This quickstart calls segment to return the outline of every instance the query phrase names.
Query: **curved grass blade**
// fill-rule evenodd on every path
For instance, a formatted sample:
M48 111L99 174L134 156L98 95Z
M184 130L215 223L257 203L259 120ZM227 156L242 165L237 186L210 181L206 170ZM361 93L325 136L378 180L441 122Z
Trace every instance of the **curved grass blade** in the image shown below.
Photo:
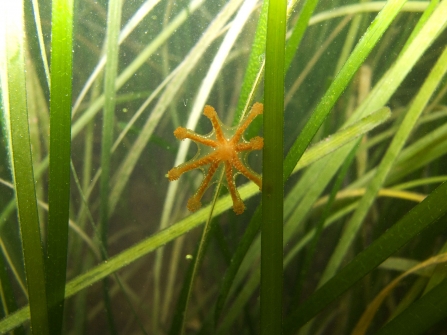
M347 5L342 6L332 9L321 12L318 13L311 18L308 25L314 25L326 20L333 19L338 17L351 15L363 13L378 12L382 10L385 5L386 5L387 1L376 1L372 2L366 2ZM410 1L403 6L401 10L403 12L413 12L417 13L422 12L429 6L429 1Z
M447 182L445 182L437 188L422 202L416 206L401 219L376 240L366 249L360 253L345 267L316 291L309 299L302 304L288 316L285 325L285 334L292 334L323 309L363 277L374 269L390 256L401 248L424 230L443 224L442 220L438 220L447 212L447 202L444 200L447 195Z
M376 333L376 335L394 335L421 334L428 330L433 325L445 318L447 315L447 279L445 279L421 298L412 304Z
M391 110L387 107L383 107L378 110L365 117L364 118L332 135L312 146L307 150L293 170L293 174L306 166L310 165L310 162L314 162L341 147L349 141L350 142L356 138L364 134L387 120L391 117ZM341 145L333 145L337 143Z
M369 303L367 308L363 314L352 332L352 335L364 335L366 332L380 306L393 289L406 277L417 272L422 270L428 267L433 267L433 265L440 264L447 262L447 253L443 253L432 257L420 263L418 263L394 279L390 283L377 294L375 298Z
M9 141L9 153L11 160L11 168L14 180L18 215L22 239L22 248L24 257L31 314L31 328L33 334L49 334L47 297L46 293L44 260L40 234L31 152L26 95L24 52L24 6L23 1L15 1L8 4L5 10L1 11L1 29L2 39L0 47L1 56L6 66L7 70L2 69L1 77L5 119L8 124L7 128Z
M417 35L429 18L439 3L439 0L431 0L428 4L427 8L425 9L416 26L407 40L403 48L402 49L401 53L403 53L411 43L413 40Z
M48 200L49 204L48 225L46 271L47 289L47 296L49 307L49 316L50 334L61 334L63 318L65 291L67 260L70 187L71 122L72 63L73 0L53 0L52 5L52 25L51 58L50 113L50 136Z
M101 238L103 246L107 249L107 229L109 214L109 205L108 196L109 196L111 149L113 141L113 124L116 101L115 86L115 82L117 74L119 46L118 41L121 18L122 1L118 0L111 0L108 5L108 11L106 45L107 60L105 73L104 90L105 101L104 106L104 111L102 132L101 151L101 168L100 195L101 199L100 214L100 220Z

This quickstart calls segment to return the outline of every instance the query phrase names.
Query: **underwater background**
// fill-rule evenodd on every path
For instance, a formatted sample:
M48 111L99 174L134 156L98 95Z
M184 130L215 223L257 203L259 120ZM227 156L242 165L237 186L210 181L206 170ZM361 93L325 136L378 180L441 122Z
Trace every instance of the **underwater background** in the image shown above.
M447 200L447 0L417 1L394 0L384 1L308 0L295 1L219 0L21 0L0 2L0 253L0 333L22 334L350 334L447 334Z

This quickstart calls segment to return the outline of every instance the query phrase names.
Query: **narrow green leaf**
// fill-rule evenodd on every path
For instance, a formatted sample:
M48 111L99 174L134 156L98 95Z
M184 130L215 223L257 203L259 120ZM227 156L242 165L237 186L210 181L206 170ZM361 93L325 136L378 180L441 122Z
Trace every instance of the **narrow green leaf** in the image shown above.
M1 32L5 38L5 44L2 49L7 68L7 79L2 69L2 86L5 120L9 122L8 133L10 148L11 168L14 179L18 215L22 239L22 247L25 265L31 314L31 328L33 334L49 334L48 311L45 283L45 272L39 225L31 152L26 95L24 56L24 22L23 1L12 1L2 11L2 28Z
M50 334L61 334L63 318L67 260L70 187L71 122L72 72L72 53L73 45L72 41L73 23L73 0L53 0L52 5L52 38L51 42L50 129L49 175L48 198L49 205L47 247L46 271L48 303L50 308L49 315Z
M107 238L109 211L109 203L108 199L110 191L110 172L111 150L113 142L113 126L116 101L115 86L115 82L117 74L118 64L118 56L119 46L118 41L121 18L121 12L122 0L111 0L108 5L108 12L106 44L107 60L105 73L104 90L105 99L102 131L101 154L101 170L100 195L101 199L100 214L101 239L105 248L107 248Z
M407 48L411 43L417 35L429 18L439 3L439 0L431 0L419 20L416 26L407 40L403 48L402 49L401 54L404 53Z
M283 209L284 191L283 178L284 136L284 111L285 41L287 0L279 0L269 2L267 29L265 66L264 101L263 134L264 134L262 196L261 279L261 334L282 334L283 264Z
M261 70L265 52L265 46L266 36L268 7L269 1L265 0L263 3L258 21L255 37L252 45L250 55L241 90L235 115L233 122L233 126L238 124L241 119L244 109L247 105L251 107L252 103L250 100L250 94L258 76L259 72Z
M391 112L388 107L384 107L351 125L343 129L312 146L306 151L292 172L296 172L306 166L310 165L309 162L314 162L329 154L340 147L365 133L379 125L385 121L391 116Z
M113 129L116 100L115 83L117 75L119 53L119 45L118 41L121 22L122 0L111 0L108 4L106 47L107 61L105 70L104 91L105 100L104 105L101 147L101 160L100 201L100 230L102 249L102 259L107 259L108 224L110 211L109 207L110 179L111 150L113 142ZM109 293L109 286L108 279L104 277L103 288L104 301L110 330L112 334L116 334Z
M287 71L296 53L301 41L304 34L307 29L310 19L318 3L318 0L306 0L301 11L297 22L293 28L292 33L289 39L288 39L285 51L285 70Z

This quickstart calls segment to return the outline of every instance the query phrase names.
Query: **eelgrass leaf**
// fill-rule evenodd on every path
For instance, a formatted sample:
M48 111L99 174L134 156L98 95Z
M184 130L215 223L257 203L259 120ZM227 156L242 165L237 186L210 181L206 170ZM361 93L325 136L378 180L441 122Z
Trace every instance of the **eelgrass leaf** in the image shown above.
M38 40L39 49L41 56L41 61L43 65L45 76L47 82L48 90L52 89L51 88L51 82L50 67L48 63L48 59L45 46L44 39L44 35L42 29L39 6L39 2L36 0L32 0L32 11L34 19L34 23L36 28L36 36ZM66 13L62 12L58 13L55 13L55 15L66 15L67 21L67 25L72 24L72 20L68 17L73 15L73 11L70 10ZM68 30L65 32L70 34L66 37L71 39L71 35ZM61 7L54 6L53 9L61 9ZM60 6L60 1L55 3ZM68 63L71 63L70 59L68 59ZM70 40L65 42L70 43ZM72 1L71 2L71 8L72 6Z
M251 49L247 67L240 92L235 114L234 116L233 125L238 124L242 117L244 109L247 105L252 106L252 98L251 93L255 84L264 60L265 49L265 45L267 26L268 0L262 2L263 3L257 25L254 40L251 46Z
M283 266L283 203L284 199L283 168L284 146L284 90L285 68L285 48L287 0L279 0L269 2L267 26L265 63L264 96L263 130L264 140L262 166L262 200L261 249L260 307L260 333L263 335L282 334Z
M113 132L116 101L115 83L117 75L119 51L119 45L118 41L121 23L122 1L118 0L111 0L108 4L106 44L107 63L105 67L104 94L105 99L103 117L101 145L101 169L100 192L100 230L101 242L103 250L102 255L103 260L107 259L108 234L109 216L111 211L109 201L111 171L110 170L113 139ZM112 334L117 334L110 300L109 285L109 280L106 276L103 281L103 294L109 329Z
M429 133L421 137L407 147L403 149L396 161L396 163L389 175L386 181L386 185L392 185L416 170L440 157L447 152L447 148L442 141L447 135L447 125L443 124L433 130ZM376 168L373 168L360 178L351 184L348 188L356 188L366 185L375 173Z
M1 69L3 102L5 106L4 110L5 120L9 123L7 127L9 142L9 153L15 189L18 215L22 239L22 247L24 258L31 314L31 326L33 334L49 334L47 298L45 283L45 268L40 233L31 152L26 95L24 47L24 24L23 1L14 1L7 6L5 11L1 11L1 35L6 36L0 49L5 53L1 56L8 70Z
M422 28L438 5L440 0L431 0L421 16L418 21L417 24L412 31L401 51L401 55L404 52L414 39Z
M311 17L318 3L318 0L306 0L302 8L298 19L296 23L292 29L292 32L287 42L285 50L285 67L286 73L289 68L292 61L298 49L305 32L306 31Z
M72 63L72 54L73 44L72 40L73 24L73 0L54 0L52 6L51 72L49 81L50 91L50 133L48 203L49 201L46 269L47 293L49 308L49 316L50 334L56 335L61 333L62 329L64 305L66 276L68 239L68 229L70 190L71 123Z

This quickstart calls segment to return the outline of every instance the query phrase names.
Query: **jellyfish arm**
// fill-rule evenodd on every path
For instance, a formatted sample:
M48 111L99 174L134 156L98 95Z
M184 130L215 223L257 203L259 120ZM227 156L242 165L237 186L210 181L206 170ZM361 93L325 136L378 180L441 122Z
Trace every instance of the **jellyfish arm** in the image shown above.
M246 118L244 118L233 134L230 139L226 138L222 129L221 123L214 108L207 105L204 109L204 114L210 121L213 127L213 131L215 135L214 139L200 135L191 130L179 126L174 132L175 137L180 140L189 139L199 144L212 148L212 152L202 157L197 157L189 161L169 170L166 176L171 181L177 180L183 174L194 169L201 168L206 165L210 165L199 187L193 196L188 200L187 207L190 211L194 212L201 208L201 200L205 192L211 183L212 179L220 164L222 163L224 167L227 186L233 202L233 209L236 214L241 214L245 211L245 206L240 196L234 181L234 170L238 171L246 177L256 183L261 191L262 185L262 177L252 170L245 161L238 158L242 152L247 153L254 150L261 150L263 147L263 141L262 137L256 136L247 142L243 140L242 135L256 116L262 114L264 106L260 103L255 103Z

